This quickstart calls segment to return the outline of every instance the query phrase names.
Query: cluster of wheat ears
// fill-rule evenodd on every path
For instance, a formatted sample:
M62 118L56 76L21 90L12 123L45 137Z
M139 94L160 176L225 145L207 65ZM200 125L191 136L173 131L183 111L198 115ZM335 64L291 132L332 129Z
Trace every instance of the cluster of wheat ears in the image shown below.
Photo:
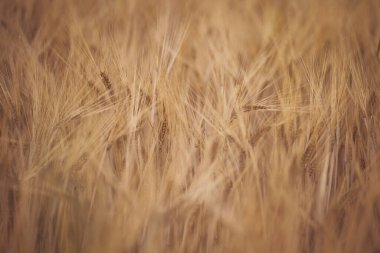
M110 1L80 0L0 0L0 252L18 253L49 252L88 253L195 252L380 252L380 62L378 45L380 33L380 0L374 0L158 0L120 0Z

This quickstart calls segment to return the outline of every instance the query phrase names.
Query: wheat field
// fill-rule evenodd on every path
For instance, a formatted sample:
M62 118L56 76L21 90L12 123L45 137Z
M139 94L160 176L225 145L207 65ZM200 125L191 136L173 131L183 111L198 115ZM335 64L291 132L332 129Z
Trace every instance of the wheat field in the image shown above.
M0 0L0 252L12 253L77 252L95 253L240 252L308 252L380 252L380 0L374 0L138 0L92 1L88 0Z

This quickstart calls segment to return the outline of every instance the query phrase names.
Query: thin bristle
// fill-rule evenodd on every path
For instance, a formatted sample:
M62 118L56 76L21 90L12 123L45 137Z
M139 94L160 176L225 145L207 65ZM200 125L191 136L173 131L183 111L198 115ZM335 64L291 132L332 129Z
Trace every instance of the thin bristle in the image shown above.
M220 0L162 1L150 0L100 1L2 0L0 7L0 252L29 253L61 252L80 253L104 253L258 252L307 253L330 252L338 253L380 252L380 40L380 0L349 1L345 0Z

